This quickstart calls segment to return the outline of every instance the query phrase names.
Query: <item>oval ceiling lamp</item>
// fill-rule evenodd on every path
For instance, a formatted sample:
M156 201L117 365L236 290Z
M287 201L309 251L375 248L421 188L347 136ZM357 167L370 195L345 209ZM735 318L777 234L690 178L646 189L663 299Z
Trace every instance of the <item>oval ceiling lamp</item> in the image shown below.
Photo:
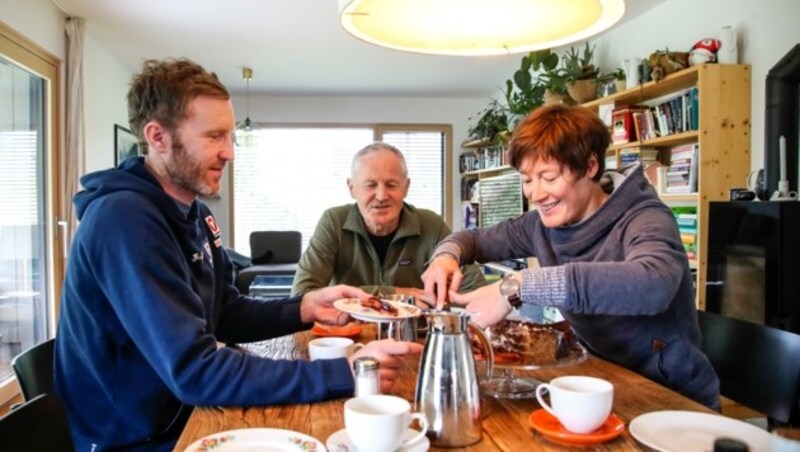
M533 51L558 47L589 38L608 29L621 19L625 11L625 0L339 0L340 21L345 30L355 37L369 43L397 50L428 54L470 56L498 55Z
M254 143L254 131L258 129L258 126L252 122L249 116L250 110L250 84L253 74L252 68L244 67L242 71L243 78L246 82L246 117L244 121L236 125L235 133L237 144L240 144L244 146L252 146Z

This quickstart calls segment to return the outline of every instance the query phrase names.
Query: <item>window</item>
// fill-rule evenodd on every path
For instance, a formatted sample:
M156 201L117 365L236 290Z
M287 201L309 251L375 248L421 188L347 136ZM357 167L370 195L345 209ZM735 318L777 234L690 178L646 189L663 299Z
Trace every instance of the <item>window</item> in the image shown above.
M255 131L253 138L237 149L233 172L233 248L249 255L249 235L254 230L297 230L302 233L304 250L320 217L327 208L353 202L346 184L354 153L373 141L384 141L397 147L404 153L411 180L411 187L406 202L444 215L449 212L448 191L449 178L442 176L449 173L449 126L281 126L261 128Z
M58 129L55 118L58 60L0 24L0 167L5 169L0 185L3 195L0 199L0 211L4 212L0 220L0 403L4 403L18 392L10 365L11 359L20 352L51 337L49 328L54 322L55 302L57 289L54 283L61 268L59 258L54 256L52 219L56 202L52 182L47 175L55 173L56 145L52 135Z

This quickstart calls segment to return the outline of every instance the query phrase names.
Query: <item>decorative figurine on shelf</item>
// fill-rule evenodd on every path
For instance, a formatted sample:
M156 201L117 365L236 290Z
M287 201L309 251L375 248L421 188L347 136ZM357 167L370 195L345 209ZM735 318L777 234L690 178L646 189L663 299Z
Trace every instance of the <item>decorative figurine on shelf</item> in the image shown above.
M688 67L688 52L671 52L668 50L657 50L650 55L648 59L649 66L651 69L651 79L658 82L668 75L672 73Z
M689 62L692 66L700 64L713 63L717 61L717 53L722 45L718 39L706 38L699 41L694 45L689 53Z

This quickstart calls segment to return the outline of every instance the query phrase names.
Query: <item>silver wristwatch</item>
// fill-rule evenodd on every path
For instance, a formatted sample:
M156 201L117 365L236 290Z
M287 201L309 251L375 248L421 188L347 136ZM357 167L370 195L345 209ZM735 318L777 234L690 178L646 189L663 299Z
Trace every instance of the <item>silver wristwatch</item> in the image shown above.
M522 301L519 296L520 286L521 286L519 281L514 273L507 273L502 279L499 286L499 290L511 307L518 310L522 305Z

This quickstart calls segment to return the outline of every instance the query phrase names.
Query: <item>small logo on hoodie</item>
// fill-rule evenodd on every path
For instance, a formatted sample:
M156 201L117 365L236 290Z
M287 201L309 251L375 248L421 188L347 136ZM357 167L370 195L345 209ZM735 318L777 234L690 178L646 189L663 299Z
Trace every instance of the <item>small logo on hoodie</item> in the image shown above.
M213 244L218 248L222 247L221 231L212 215L210 215L205 218L205 220L210 231L213 235L215 239Z

